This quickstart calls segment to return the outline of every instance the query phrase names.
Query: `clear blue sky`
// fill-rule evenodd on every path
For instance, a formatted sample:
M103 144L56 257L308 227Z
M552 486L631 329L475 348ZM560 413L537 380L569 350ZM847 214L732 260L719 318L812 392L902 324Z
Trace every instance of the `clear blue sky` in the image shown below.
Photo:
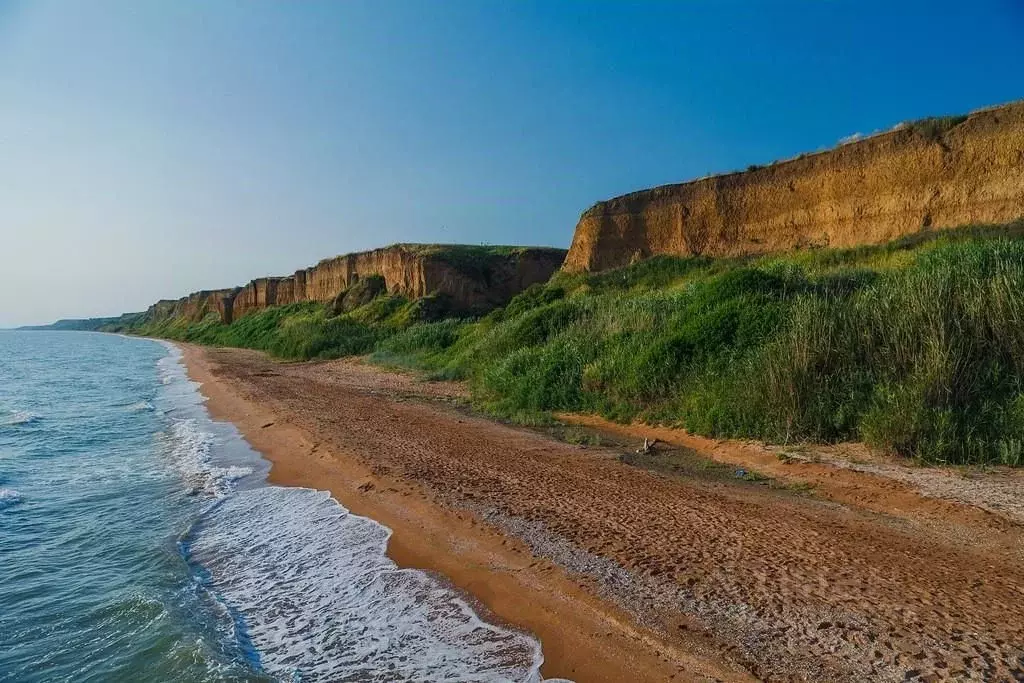
M640 188L743 167L832 145L846 135L891 127L902 120L960 112L1024 97L1024 3L1019 0L775 2L750 0L641 3L526 1L309 2L197 1L105 2L0 2L0 326L141 310L158 298L243 283L256 276L287 273L330 255L402 241L567 245L580 212L596 201Z

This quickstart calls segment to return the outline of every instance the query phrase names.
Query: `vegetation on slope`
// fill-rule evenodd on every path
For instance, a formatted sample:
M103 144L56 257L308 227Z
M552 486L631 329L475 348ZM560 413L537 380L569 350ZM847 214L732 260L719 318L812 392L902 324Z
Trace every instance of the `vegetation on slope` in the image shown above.
M553 411L591 411L619 420L641 419L678 425L702 434L761 438L770 441L862 439L879 448L928 462L1024 464L1024 256L1023 223L996 228L961 230L847 250L817 250L748 259L656 258L622 269L596 274L558 275L549 284L532 288L482 319L421 323L408 311L416 304L382 296L346 315L330 316L322 306L285 307L252 314L227 327L211 320L192 326L171 322L141 331L177 339L260 348L290 359L370 353L375 362L422 369L438 377L467 379L480 406L495 414L524 422L542 419Z
M171 318L133 328L131 332L143 335L210 345L242 347L263 350L282 358L294 360L323 359L366 353L373 349L381 334L372 326L361 322L349 316L331 316L326 306L317 303L306 302L260 310L245 316L229 325L221 323L216 313L209 313L201 322L190 322L183 318Z
M119 316L79 319L64 319L58 320L51 324L46 325L24 326L17 329L28 330L55 330L78 331L98 331L113 328L122 329L137 324L145 318L145 312L134 312L123 314Z

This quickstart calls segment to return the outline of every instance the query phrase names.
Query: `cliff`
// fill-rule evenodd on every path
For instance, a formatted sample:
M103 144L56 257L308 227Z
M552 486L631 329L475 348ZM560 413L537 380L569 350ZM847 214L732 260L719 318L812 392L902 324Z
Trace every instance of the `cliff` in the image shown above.
M213 311L225 322L230 322L254 310L305 301L328 302L361 279L377 274L384 278L388 293L414 299L436 294L447 296L454 310L465 313L482 312L503 304L530 285L547 281L563 262L566 252L560 249L528 247L482 247L455 245L429 245L399 244L388 247L330 258L288 276L258 278L241 287L195 292L178 300L161 300L147 310L147 319L154 320L178 317L197 322Z
M640 191L595 204L581 216L563 269L569 271L597 271L617 267L660 254L730 256L817 247L844 247L879 243L920 231L968 224L1009 222L1024 215L1024 101L956 117L928 119L814 154L760 168Z

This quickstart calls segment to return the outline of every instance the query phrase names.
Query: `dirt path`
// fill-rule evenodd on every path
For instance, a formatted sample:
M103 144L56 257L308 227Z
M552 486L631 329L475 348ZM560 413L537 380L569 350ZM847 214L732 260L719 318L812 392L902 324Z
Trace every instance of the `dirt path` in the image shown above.
M459 385L424 383L350 362L284 365L241 350L190 351L190 370L218 380L223 415L239 423L258 449L274 430L288 428L311 445L291 460L275 460L275 476L309 485L345 460L357 461L382 482L397 482L388 493L368 479L361 495L368 514L395 528L395 543L411 542L396 523L403 500L448 510L466 526L434 529L440 539L455 547L464 528L503 532L502 547L523 548L519 568L570 603L561 613L587 612L605 615L577 628L588 630L590 651L582 656L560 630L557 607L548 622L504 606L493 596L493 578L481 577L474 591L500 615L539 633L549 656L564 657L555 673L583 680L666 680L671 673L681 679L743 678L738 663L756 678L775 680L1024 680L1024 570L1020 558L1021 529L1014 519L959 502L923 496L910 484L874 474L810 463L776 466L804 468L822 494L811 496L723 479L669 476L619 462L620 450L576 447L459 412L452 404L463 394ZM607 648L606 663L633 657L628 678L614 678L603 665L587 669L584 662ZM358 513L354 478L343 502ZM622 612L603 611L601 598L615 602ZM596 625L601 618L614 625L603 637ZM231 394L250 407L227 408ZM271 415L274 426L255 425Z

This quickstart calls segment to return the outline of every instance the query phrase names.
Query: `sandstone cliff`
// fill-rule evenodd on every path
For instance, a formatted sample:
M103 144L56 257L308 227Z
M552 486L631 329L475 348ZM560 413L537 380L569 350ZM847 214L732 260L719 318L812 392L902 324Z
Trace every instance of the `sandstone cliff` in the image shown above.
M926 120L818 153L760 168L636 192L596 204L581 216L563 269L570 271L596 271L621 266L659 254L728 256L814 247L841 247L879 243L920 231L976 223L1002 223L1024 216L1024 101L953 118Z
M196 322L213 311L225 322L230 322L250 312L268 307L305 301L328 302L362 278L377 275L384 277L388 293L413 299L435 294L447 295L456 310L466 313L482 312L503 304L531 284L547 281L563 262L566 250L550 248L399 244L370 251L344 255L326 260L288 276L258 278L241 287L196 292L177 300L161 300L148 309L148 320L160 320L175 316Z

